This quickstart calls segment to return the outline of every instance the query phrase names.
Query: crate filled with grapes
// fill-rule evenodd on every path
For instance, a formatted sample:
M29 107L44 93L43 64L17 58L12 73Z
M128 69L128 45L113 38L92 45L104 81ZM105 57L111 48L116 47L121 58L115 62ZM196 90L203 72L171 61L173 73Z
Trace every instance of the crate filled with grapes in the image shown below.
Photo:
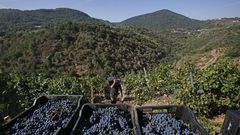
M137 107L135 112L136 112L135 116L136 120L136 125L140 127L141 133L143 135L208 135L208 134L204 128L198 123L192 111L188 108L184 106L178 105L180 106L147 106Z
M24 134L28 135L32 134L37 135L51 135L70 134L71 131L78 117L79 113L79 111L84 102L83 97L80 95L66 95L68 96L60 95L50 95L46 96L42 96L36 99L31 107L26 110L17 116L11 121L2 126L0 130L0 133L6 135L24 135Z
M132 106L121 104L85 104L82 108L77 122L76 123L72 131L72 135L137 135L140 130L138 126L137 128L134 121L135 117L134 114L135 114L134 109Z

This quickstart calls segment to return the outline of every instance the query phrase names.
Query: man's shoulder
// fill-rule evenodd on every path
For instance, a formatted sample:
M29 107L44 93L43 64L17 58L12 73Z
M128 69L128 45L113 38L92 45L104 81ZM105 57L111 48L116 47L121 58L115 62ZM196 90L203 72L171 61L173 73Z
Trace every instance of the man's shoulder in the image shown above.
M112 76L111 76L107 78L108 81L112 81L116 79L116 77Z

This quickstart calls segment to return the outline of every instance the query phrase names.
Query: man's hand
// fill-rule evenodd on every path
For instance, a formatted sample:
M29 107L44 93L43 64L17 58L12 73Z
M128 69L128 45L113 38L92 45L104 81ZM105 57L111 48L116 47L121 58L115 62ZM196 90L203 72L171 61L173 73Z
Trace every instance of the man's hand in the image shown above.
M125 101L124 100L124 97L122 95L121 97L121 102Z

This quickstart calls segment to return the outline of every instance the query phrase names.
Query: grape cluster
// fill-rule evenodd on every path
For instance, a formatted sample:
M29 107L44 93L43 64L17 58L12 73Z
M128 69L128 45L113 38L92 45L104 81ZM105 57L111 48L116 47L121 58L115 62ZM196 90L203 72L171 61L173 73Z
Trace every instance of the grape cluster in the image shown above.
M176 120L172 115L167 113L162 113L164 114L156 114L152 115L148 114L144 115L144 120L145 124L146 125L142 126L142 130L143 134L148 135L185 135L195 135L195 133L189 130L186 124L181 120Z
M39 105L36 110L26 116L26 117L18 119L16 123L9 129L9 134L12 135L26 135L24 134L47 135L52 134L60 127L66 127L68 122L69 122L71 116L75 110L76 108L76 104L74 104L69 100L49 100L47 103L41 106Z
M100 108L93 112L89 119L88 120L86 119L84 123L84 125L82 129L82 135L111 135L131 135L132 133L131 115L128 113L115 107L107 107L103 108Z

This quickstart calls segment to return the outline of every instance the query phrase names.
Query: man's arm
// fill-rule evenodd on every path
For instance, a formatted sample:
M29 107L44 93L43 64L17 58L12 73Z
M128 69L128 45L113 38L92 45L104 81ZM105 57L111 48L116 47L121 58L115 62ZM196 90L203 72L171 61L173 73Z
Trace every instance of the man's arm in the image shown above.
M121 98L121 102L125 101L124 100L122 89L122 86L120 84L119 88L120 86L119 90L120 89Z
M121 84L119 86L121 97L123 97L122 87Z
M116 83L116 80L114 78L112 85L109 87L113 88Z

